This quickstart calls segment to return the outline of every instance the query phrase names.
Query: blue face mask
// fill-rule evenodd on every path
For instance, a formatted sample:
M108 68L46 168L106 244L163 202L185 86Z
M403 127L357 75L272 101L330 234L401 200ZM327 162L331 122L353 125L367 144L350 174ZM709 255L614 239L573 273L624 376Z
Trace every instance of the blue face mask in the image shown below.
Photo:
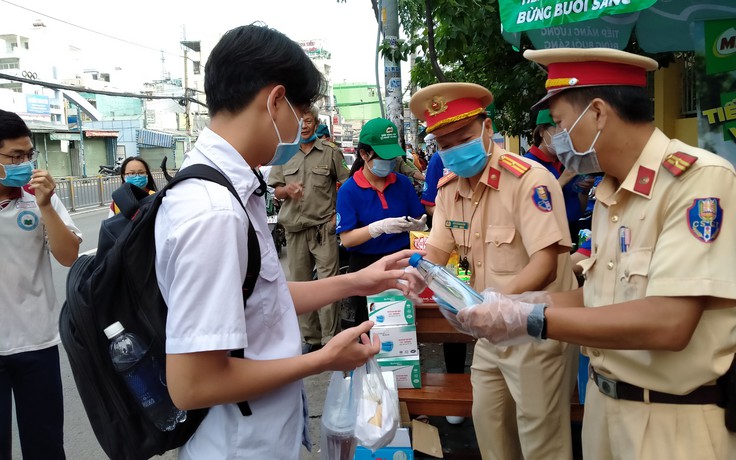
M129 183L139 188L144 189L148 183L148 179L147 175L136 175L132 176L125 176L125 182Z
M378 177L387 177L393 170L395 165L394 160L388 160L377 158L372 159L372 165L369 170Z
M33 163L29 161L16 165L4 165L5 173L5 178L0 179L0 184L7 187L21 187L25 185L29 182L32 175Z
M443 150L439 150L438 152L444 164L445 168L461 177L468 178L472 177L482 172L486 164L487 158L487 153L483 145L482 139L483 139L484 126L480 137L459 145Z
M289 143L283 143L279 130L272 116L272 122L276 131L279 142L276 148L274 156L272 160L265 165L270 166L278 166L286 163L299 151L302 125L302 119L297 118L296 114L288 99L286 101L298 122L298 126L296 132L296 136L293 142ZM270 106L270 102L267 106L268 113L271 115Z
M316 134L314 134L308 138L304 139L304 138L301 139L301 143L304 144L310 143L315 141L317 138Z
M589 108L590 103L573 124L569 131L565 129L559 132L552 137L552 144L553 150L566 169L577 174L593 174L601 171L596 152L594 146L602 131L598 131L589 149L583 152L576 151L571 138L570 133L582 118Z

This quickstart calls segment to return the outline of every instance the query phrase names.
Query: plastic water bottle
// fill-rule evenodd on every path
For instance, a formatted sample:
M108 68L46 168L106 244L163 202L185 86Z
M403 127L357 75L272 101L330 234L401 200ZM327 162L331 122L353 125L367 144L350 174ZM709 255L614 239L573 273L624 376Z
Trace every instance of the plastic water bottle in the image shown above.
M455 313L464 308L481 303L483 301L483 297L464 282L453 275L442 266L438 265L426 260L420 254L416 253L409 258L409 264L417 269L424 279L428 286L434 293L434 299L441 306Z
M122 376L132 394L136 399L147 417L160 431L172 431L177 424L186 421L186 412L176 408L171 400L166 386L164 370L154 356L147 354L148 348L139 337L126 331L120 322L116 322L104 329L104 333L111 342L109 348L110 356L116 371Z

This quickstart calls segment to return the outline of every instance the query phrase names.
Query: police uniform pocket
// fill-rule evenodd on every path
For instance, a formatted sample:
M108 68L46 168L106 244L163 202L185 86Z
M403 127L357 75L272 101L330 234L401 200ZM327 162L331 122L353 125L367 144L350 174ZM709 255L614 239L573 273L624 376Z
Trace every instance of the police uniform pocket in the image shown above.
M290 183L299 182L298 171L299 173L299 166L295 166L297 167L285 168L283 170L284 177L285 179L285 183L289 184Z
M329 188L332 184L329 167L325 166L317 166L311 169L313 177L313 185L316 187L325 188Z
M645 296L648 283L648 276L652 254L652 250L648 248L643 249L638 249L623 253L620 256L617 273L618 277L618 284L622 291L623 298L628 299L642 298Z
M517 252L512 244L516 234L515 226L498 226L490 225L487 230L485 239L486 247L486 263L490 270L496 273L516 273L522 269L526 258Z

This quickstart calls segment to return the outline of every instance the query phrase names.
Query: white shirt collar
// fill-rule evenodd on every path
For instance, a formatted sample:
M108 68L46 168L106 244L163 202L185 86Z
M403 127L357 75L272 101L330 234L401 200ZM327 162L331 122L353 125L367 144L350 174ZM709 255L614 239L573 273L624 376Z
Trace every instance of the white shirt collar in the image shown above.
M226 175L233 185L238 193L243 197L248 197L261 185L252 170L252 168L235 148L219 135L209 128L205 128L200 134L192 152L187 153L187 157L190 158L194 152L198 152L217 167L220 171Z

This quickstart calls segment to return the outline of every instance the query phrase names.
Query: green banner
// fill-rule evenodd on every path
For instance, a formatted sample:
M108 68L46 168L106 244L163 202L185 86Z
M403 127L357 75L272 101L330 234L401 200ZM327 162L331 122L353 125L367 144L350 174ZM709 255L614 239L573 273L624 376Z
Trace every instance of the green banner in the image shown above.
M698 121L698 136L699 146L726 158L736 166L736 62L734 57L736 53L736 18L731 19L699 22L694 25L699 34L699 40L695 63L697 75Z
M657 0L499 0L499 8L503 29L507 32L517 32L566 24L598 18L602 16L635 12L648 8L654 4Z
M709 75L736 70L736 21L733 19L719 20L709 21L705 23L705 50L706 72Z

